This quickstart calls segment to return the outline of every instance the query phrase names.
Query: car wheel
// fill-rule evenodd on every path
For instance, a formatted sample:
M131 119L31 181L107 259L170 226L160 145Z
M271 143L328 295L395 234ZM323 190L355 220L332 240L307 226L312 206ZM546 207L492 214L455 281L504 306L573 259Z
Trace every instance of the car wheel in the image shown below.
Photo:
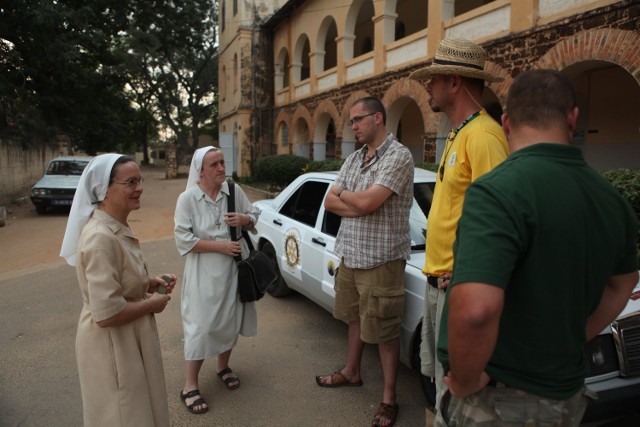
M281 275L278 264L277 259L277 255L274 247L270 242L266 242L261 248L261 251L269 256L273 263L278 277L276 281L266 290L271 296L276 297L281 297L289 295L293 292L287 285Z
M427 402L426 401L427 406L432 412L435 407L436 399L435 379L422 374L421 369L421 358L420 354L421 340L421 324L416 333L416 338L414 342L412 354L412 368L418 372L420 383Z
M40 214L41 215L46 213L46 207L44 206L36 206L37 215L38 214Z

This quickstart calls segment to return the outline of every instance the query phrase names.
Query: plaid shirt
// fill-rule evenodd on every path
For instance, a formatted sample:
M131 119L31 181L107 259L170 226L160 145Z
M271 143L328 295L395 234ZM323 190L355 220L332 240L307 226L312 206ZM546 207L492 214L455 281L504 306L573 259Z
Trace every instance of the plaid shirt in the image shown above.
M369 269L393 260L409 258L411 245L409 231L409 214L413 201L413 180L414 166L412 156L409 149L394 139L390 132L385 141L376 151L375 157L369 164L365 164L366 146L350 155L343 165L335 182L336 185L353 192L364 191L374 184L382 185L394 192L374 213L354 218L343 217L336 241L334 251L339 257L343 257L345 265L351 268Z

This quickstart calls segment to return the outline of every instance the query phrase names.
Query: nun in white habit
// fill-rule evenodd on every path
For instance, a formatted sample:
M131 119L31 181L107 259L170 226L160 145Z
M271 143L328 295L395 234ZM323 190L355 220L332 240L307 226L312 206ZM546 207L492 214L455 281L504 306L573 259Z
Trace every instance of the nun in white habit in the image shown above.
M235 185L235 212L228 213L228 202L229 188L226 178L223 152L216 147L208 146L196 150L192 158L186 190L178 198L174 219L175 223L174 233L179 254L186 257L181 298L181 309L184 333L184 351L186 363L186 382L179 395L189 411L198 414L208 411L208 405L199 392L198 375L205 359L217 356L217 374L229 390L240 387L240 379L229 367L231 352L240 335L251 337L257 334L257 319L255 303L241 303L238 296L237 269L234 258L237 254L249 254L244 238L233 242L230 237L229 226L238 227L255 233L254 226L260 213L250 202L239 185Z

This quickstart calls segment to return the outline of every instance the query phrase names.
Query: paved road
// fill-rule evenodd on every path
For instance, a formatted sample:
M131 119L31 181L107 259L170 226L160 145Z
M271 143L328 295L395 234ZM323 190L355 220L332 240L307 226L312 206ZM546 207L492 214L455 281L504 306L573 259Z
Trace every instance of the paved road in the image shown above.
M206 360L201 376L201 390L213 408L206 414L197 416L188 413L177 396L184 380L184 368L178 285L176 294L167 309L157 317L161 340L172 425L219 426L368 426L381 396L382 378L377 348L367 345L363 361L363 388L323 389L315 384L314 377L340 368L345 357L347 326L299 295L277 300L268 296L258 302L258 337L250 339L241 337L232 357L231 366L241 376L242 387L229 392L215 375L215 360ZM17 250L22 255L9 263L0 261L0 384L0 426L82 426L82 408L74 354L74 341L81 300L74 270L56 259L67 214L61 211L40 217L29 206L14 209L6 227L0 228L0 243L3 255ZM163 180L160 174L144 170L145 190L141 209L134 218L132 226L139 235L147 236L142 246L152 274L175 271L181 278L184 260L178 256L165 222L171 219L176 196L184 187L185 182ZM398 383L400 412L397 426L423 426L425 402L415 373L401 365ZM162 221L150 221L151 216Z
M165 312L157 315L163 355L171 420L173 426L368 426L381 396L382 378L378 355L375 346L367 346L363 360L363 388L323 389L315 384L314 377L340 368L345 357L347 326L300 295L277 300L268 296L258 302L258 337L251 339L241 338L234 352L231 365L241 378L242 387L229 392L215 375L215 360L206 361L201 375L201 389L212 408L207 414L197 416L187 413L177 394L184 382L179 287ZM40 217L30 204L11 207L6 226L0 229L0 426L82 426L82 407L75 362L74 347L77 320L82 302L74 271L57 257L67 217L66 211L57 211ZM181 278L184 260L178 256L172 237L172 216L177 196L184 188L186 180L165 180L161 170L144 168L145 186L141 209L130 215L132 226L140 238L152 273L175 272ZM397 427L424 426L424 399L415 373L401 365L398 383L400 412ZM628 427L640 425L640 415L588 426ZM252 200L260 198L260 194L249 189L247 193Z

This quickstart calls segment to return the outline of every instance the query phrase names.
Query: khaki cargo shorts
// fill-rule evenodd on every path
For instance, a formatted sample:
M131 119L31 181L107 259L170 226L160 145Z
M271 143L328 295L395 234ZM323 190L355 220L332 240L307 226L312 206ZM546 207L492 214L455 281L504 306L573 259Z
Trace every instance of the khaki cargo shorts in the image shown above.
M380 343L389 341L400 336L402 316L404 308L404 275L406 260L398 259L370 269L353 269L346 266L341 262L335 277L335 288L336 294L333 314L336 319L347 321L360 320L361 328L361 340L367 343Z

